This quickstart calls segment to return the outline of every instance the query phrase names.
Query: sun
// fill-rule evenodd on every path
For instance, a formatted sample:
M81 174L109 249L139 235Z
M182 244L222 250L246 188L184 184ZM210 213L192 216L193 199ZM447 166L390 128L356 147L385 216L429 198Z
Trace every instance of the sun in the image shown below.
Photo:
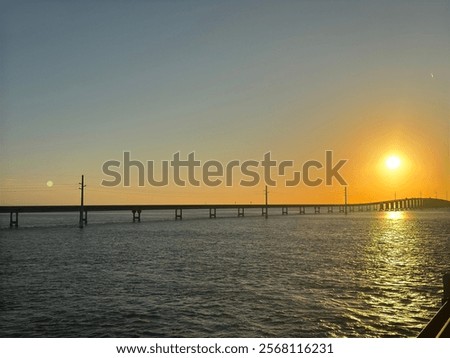
M401 163L400 157L393 155L387 158L385 163L388 169L393 170L394 170L400 167Z
M53 186L54 185L53 181L49 180L50 181L47 181L46 185L48 186L46 187L50 187L49 188Z

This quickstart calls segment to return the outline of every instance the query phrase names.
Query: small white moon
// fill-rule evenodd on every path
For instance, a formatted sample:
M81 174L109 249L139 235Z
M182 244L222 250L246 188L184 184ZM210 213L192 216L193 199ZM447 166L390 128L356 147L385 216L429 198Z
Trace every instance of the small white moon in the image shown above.
M434 74L432 73L430 73L431 78L434 78Z
M49 182L48 180L46 184L47 186L48 187L52 187L54 185L53 181L49 180Z

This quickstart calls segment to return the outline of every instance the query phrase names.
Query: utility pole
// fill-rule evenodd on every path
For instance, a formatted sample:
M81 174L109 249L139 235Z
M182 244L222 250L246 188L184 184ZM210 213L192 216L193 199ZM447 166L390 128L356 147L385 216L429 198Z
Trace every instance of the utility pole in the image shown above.
M345 186L344 189L344 203L345 203L344 207L345 215L347 215L348 211L347 212L348 199L347 186Z
M266 184L265 186L265 217L267 220L268 216L268 189Z
M81 193L80 208L79 227L79 228L83 228L84 224L84 189L86 186L84 183L84 175L82 175L81 180L80 187Z

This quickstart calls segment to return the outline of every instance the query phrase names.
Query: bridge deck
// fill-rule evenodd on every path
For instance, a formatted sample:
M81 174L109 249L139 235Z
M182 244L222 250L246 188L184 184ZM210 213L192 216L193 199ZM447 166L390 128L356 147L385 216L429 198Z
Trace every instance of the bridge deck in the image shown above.
M84 211L116 211L139 210L164 210L187 209L215 209L264 208L267 206L263 203L258 204L152 204L148 205L142 204L110 205L84 205ZM0 213L6 213L17 212L21 213L44 212L73 212L80 211L80 205L14 205L10 206L0 206ZM438 199L432 199L406 198L402 199L392 200L362 203L357 203L347 204L348 208L375 206L386 205L390 205L407 202L412 203L420 200L420 204L411 204L411 207L415 206L432 207L450 207L450 201ZM268 204L267 208L297 208L302 207L306 208L323 207L330 207L335 208L344 207L345 203L318 203L314 204L308 203L295 203L291 204Z
M49 205L45 206L41 205L21 206L0 206L0 213L10 213L10 227L18 227L19 219L19 213L47 213L70 212L80 212L80 228L87 223L87 212L124 211L131 211L133 215L133 221L141 221L141 211L171 210L175 211L175 219L182 219L183 215L183 209L192 210L209 210L209 218L217 218L216 209L238 209L238 216L244 216L244 209L262 209L262 215L268 217L268 209L282 208L282 215L288 215L288 208L295 208L299 210L299 214L306 214L306 208L313 208L315 214L319 214L322 208L328 208L327 213L333 213L336 207L340 213L346 213L356 211L386 211L409 210L419 208L450 207L450 202L445 200L435 199L406 198L387 201L371 202L367 203L341 204L332 203L308 204L303 203L291 204L267 204L262 203L258 204L156 204L148 205L138 204L116 205Z
M267 206L264 204L159 204L150 205L134 204L129 204L125 205L84 205L84 210L89 211L115 211L144 210L164 210L187 209L234 209L243 208L247 209L256 208L262 208ZM73 212L80 211L80 205L53 205L51 206L0 206L0 213L21 212L21 213L44 212ZM343 207L345 204L268 204L267 208L284 208L313 207ZM347 205L350 206L354 206L357 204ZM371 204L376 206L376 203Z

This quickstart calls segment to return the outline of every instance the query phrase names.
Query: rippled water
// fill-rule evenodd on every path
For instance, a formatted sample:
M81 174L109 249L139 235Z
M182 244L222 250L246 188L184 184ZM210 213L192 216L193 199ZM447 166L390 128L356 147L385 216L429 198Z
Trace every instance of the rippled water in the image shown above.
M173 221L172 213L146 214L141 223L130 223L130 213L99 214L90 216L90 224L81 231L76 226L76 214L38 214L20 215L20 229L5 228L10 217L0 216L0 336L87 337L337 337L415 337L438 308L442 294L441 274L450 270L450 211L420 211L413 212L336 214L271 216L266 220L255 213L244 218L231 217L231 213L217 213L222 218L206 219L206 213L191 213L182 221Z

